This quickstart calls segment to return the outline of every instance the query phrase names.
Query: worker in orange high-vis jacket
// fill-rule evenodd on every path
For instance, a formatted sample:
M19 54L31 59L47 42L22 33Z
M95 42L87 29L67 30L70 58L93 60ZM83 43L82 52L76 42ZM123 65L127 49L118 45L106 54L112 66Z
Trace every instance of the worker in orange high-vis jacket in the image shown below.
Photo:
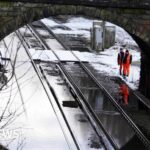
M123 73L124 77L129 76L130 70L130 65L132 61L132 55L128 52L130 51L126 50L123 61Z
M129 91L128 86L124 83L123 82L120 86L120 93L121 93L124 105L128 105L129 97Z
M122 48L120 48L120 53L119 51L117 60L118 62L120 75L122 75L123 66L124 52Z

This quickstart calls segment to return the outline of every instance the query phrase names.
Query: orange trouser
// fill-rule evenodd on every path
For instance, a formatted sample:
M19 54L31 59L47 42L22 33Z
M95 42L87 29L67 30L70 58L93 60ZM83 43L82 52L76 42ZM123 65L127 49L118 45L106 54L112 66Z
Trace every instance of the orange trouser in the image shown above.
M130 64L123 64L123 74L126 76L128 76L130 72Z

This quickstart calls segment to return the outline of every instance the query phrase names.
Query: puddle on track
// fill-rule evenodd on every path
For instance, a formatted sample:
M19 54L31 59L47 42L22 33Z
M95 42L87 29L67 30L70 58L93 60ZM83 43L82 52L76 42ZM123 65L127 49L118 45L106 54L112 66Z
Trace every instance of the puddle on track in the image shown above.
M48 65L50 66L43 65L44 71L45 69L47 73L46 76L48 80L51 84L52 85L57 96L60 104L61 104L61 108L62 108L67 118L69 124L82 150L95 149L103 149L103 147L98 136L97 135L94 130L86 116L78 105L76 108L77 105L74 100L69 90L66 86L66 84L59 84L63 82L62 78L58 76L52 76L52 73L50 77L50 70L52 70L52 68L55 68L54 65ZM65 101L66 103L65 107L64 105L63 107ZM73 106L74 106L76 107L72 107Z
M97 70L95 70L88 64L89 65L85 64L92 70L92 72L100 82L101 83L105 86L108 91L112 93L113 91L113 96L116 100L118 103L124 110L135 123L147 138L150 140L150 125L149 127L150 121L150 111L134 94L131 90L120 78L114 77L104 77L104 75L100 75Z
M69 63L65 65L65 68L68 70L75 82L80 88L89 103L95 112L99 119L102 123L105 128L108 132L113 138L115 142L118 146L119 148L123 148L124 146L132 148L139 147L139 149L145 149L145 147L143 145L143 144L135 134L135 133L129 124L122 116L119 111L118 112L114 106L113 106L108 97L104 95L102 91L100 89L96 88L97 86L92 83L89 78L85 75L84 74L80 67L76 64L69 64ZM130 144L133 143L130 141L138 141L138 145L137 142L133 142L134 144L135 145ZM79 76L79 72L81 73Z

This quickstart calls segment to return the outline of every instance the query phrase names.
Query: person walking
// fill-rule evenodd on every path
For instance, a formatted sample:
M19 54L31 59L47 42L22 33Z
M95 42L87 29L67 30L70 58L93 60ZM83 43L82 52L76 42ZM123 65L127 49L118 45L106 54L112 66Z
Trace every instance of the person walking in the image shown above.
M132 55L128 52L130 51L126 50L123 61L123 74L125 78L127 76L128 78L130 71L130 65L132 62Z
M117 59L119 67L120 65L119 69L120 75L122 75L123 63L124 56L124 52L122 48L120 48L120 52L118 54L118 58Z

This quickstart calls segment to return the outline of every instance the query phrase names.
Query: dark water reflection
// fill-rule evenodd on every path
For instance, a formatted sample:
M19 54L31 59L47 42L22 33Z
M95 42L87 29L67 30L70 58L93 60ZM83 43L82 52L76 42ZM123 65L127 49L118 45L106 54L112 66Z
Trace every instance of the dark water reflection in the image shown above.
M135 133L131 127L118 111L116 109L112 104L107 96L104 95L102 91L98 89L96 85L85 75L82 73L80 77L78 73L77 74L78 65L76 66L76 70L72 69L69 69L69 71L72 77L76 83L80 88L89 103L98 117L101 121L105 129L114 140L116 144L117 144L119 148L125 148L127 147L131 149L136 147L141 149L144 150L145 148L142 143L135 134ZM130 100L129 93L128 89L126 89L127 95L124 95L122 90L124 89L123 84L119 89L122 96L121 103L123 106L129 106L129 108L133 108L132 107L136 110L137 110L138 103L137 102L133 102ZM132 141L138 141L136 142L130 142ZM68 66L65 67L68 68Z
M42 66L46 72L47 79L49 82L50 83L55 83L57 84L53 84L53 87L58 99L60 105L66 117L68 123L74 135L77 142L82 150L88 150L92 149L103 150L104 148L102 143L99 137L93 128L87 117L80 107L78 103L71 94L66 84L59 84L63 82L64 83L63 79L58 75L59 76L54 76L50 74L51 70L54 70L51 68L54 68L55 64L46 66L43 63L43 66ZM58 111L59 113L59 110Z
M106 96L104 96L102 92L98 90L90 90L82 89L82 91L86 96L87 99L89 103L92 107L100 120L102 121L103 125L108 132L113 138L119 147L121 147L127 143L134 135L134 133L130 126L129 125L115 108L110 102ZM123 128L124 130L121 129Z
M114 98L123 109L139 128L148 139L150 140L150 125L149 127L150 121L150 111L148 107L140 100L135 96L134 91L131 91L131 90L120 78L116 77L110 77L112 76L106 77L103 75L99 74L98 71L97 71L88 64L85 65L89 68L91 68L90 69L94 75L103 86L111 93ZM148 102L150 101L148 100L147 100Z
M119 89L120 95L121 97L115 99L117 99L119 104L131 118L136 124L143 133L149 140L150 138L150 125L149 127L150 121L150 111L148 107L141 101L137 98L133 92L129 88L125 83L121 83Z

